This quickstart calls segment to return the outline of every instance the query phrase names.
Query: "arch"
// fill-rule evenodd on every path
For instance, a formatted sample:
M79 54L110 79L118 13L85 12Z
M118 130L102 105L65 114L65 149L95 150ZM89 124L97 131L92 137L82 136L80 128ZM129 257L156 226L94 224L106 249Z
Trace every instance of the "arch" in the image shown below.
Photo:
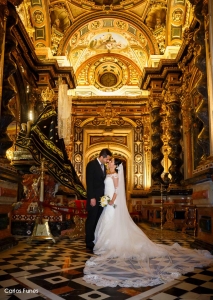
M146 38L148 42L150 53L151 54L149 55L160 54L157 42L154 38L152 40L152 33L148 27L139 19L134 15L124 12L114 12L110 13L110 17L104 12L97 12L93 13L89 14L91 15L86 15L82 17L73 25L70 28L65 34L60 42L60 44L58 50L57 55L65 55L66 50L71 36L77 31L85 24L86 24L91 21L94 21L98 19L105 19L109 18L113 19L114 18L118 19L118 18L129 23L134 26L143 33Z
M98 54L90 58L83 62L83 64L77 69L76 74L76 76L77 78L82 69L84 69L87 64L93 65L95 61L97 61L102 58L105 57L112 57L112 56L119 59L124 62L133 66L137 71L142 76L140 68L137 66L135 62L128 58L120 54L114 53L105 53L103 54Z
M87 149L85 149L83 154L84 160L84 164L83 169L84 171L83 178L86 178L86 166L89 161L100 153L101 149L105 148L109 148L112 153L116 156L120 155L126 162L126 197L128 202L130 199L130 195L132 192L132 185L133 179L131 175L132 174L131 169L133 164L132 161L132 155L130 150L123 146L115 143L111 143L110 145L107 143L101 143L98 145L92 146ZM83 184L86 186L86 183Z

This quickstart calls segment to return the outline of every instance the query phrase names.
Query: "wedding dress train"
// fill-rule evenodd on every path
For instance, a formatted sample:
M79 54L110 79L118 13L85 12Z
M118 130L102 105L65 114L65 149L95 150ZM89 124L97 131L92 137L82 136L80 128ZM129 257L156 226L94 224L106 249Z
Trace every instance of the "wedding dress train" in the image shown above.
M97 225L95 233L95 242L94 252L96 255L90 258L85 265L83 278L86 282L94 284L98 286L108 286L113 287L117 286L126 287L132 287L151 286L168 282L179 277L183 274L193 271L195 267L203 267L213 263L213 257L207 250L196 250L184 248L176 243L171 246L153 243L133 221L128 212L126 202L123 170L123 166L120 164L118 174L107 175L105 182L105 195L112 197L114 191L113 176L119 176L119 183L117 197L115 203L117 207L107 205L104 209Z

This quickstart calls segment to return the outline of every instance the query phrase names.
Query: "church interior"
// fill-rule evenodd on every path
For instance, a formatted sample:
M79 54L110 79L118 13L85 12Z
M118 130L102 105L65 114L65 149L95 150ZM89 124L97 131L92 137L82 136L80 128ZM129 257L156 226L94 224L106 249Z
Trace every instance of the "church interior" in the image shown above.
M7 299L130 299L151 299L156 300L197 299L208 300L213 299L213 267L198 268L176 280L161 285L142 288L109 288L90 285L82 280L84 263L92 254L86 250L84 239L84 228L87 212L85 207L86 191L86 166L89 161L97 157L103 148L109 148L113 155L122 161L125 173L127 207L134 222L156 243L172 244L176 242L185 247L213 251L213 47L213 2L209 0L54 0L0 0L0 268L0 299Z

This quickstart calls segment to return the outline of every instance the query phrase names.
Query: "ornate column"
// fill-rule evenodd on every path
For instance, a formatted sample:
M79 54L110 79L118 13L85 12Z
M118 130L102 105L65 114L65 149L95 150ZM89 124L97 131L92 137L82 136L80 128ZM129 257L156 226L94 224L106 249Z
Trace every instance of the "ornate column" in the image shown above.
M191 99L191 95L189 91L189 80L188 73L187 73L183 75L183 82L181 90L182 90L182 96L180 97L181 105L181 112L183 124L183 132L184 154L184 170L185 174L184 178L186 179L191 177L192 176L193 168L193 157L192 152L193 154L192 141L192 136L193 114L193 109Z
M143 169L144 162L143 143L143 125L141 119L136 119L137 127L134 128L134 189L142 189L143 187L143 180L144 176Z
M213 78L213 2L210 0L205 0L205 6L206 10L204 11L205 31L206 52L207 68L207 78L208 96L209 116L213 115L213 84L212 86ZM210 152L210 157L213 158L213 118L211 117L209 119L209 132Z
M6 5L6 0L5 3L1 4L0 7L0 37L1 35L0 44L0 117L1 115L2 96L3 75L4 65L5 44L6 28L7 18L9 14L9 11Z
M169 126L167 116L167 109L165 101L165 99L161 107L161 113L162 121L161 123L163 132L162 137L163 145L162 152L164 156L163 163L164 170L164 174L167 173L170 165L170 161L169 161L168 157L170 150L168 143L169 138L168 134L168 130Z
M144 157L143 170L144 176L143 181L144 189L147 190L151 187L151 148L150 129L150 116L148 117L144 117L144 121L143 122L144 126L143 135L143 149Z
M161 124L162 118L160 114L161 106L162 102L162 98L161 94L152 94L149 99L151 107L151 115L152 119L151 124L152 131L151 136L152 145L151 148L152 158L151 163L152 167L153 167L151 176L157 189L160 189L160 186L163 181L161 177L161 175L164 170L163 166L162 166L161 162L163 158L162 149L161 149L163 145L162 136L163 131L162 128Z
M168 113L167 111L168 127L168 131L169 139L168 144L171 150L168 156L171 162L171 164L169 168L169 172L171 175L171 180L170 185L174 186L175 187L179 186L183 177L182 173L181 173L180 169L183 163L182 158L181 160L180 156L182 152L182 148L180 142L182 136L180 131L181 121L179 116L180 112L180 105L179 96L177 92L177 86L170 86L168 90L166 95L167 97L167 105Z
M73 159L72 161L76 172L79 177L79 178L82 182L83 170L83 129L81 126L82 119L75 118L74 120L73 145L74 143L73 155Z
M13 143L9 138L6 132L8 125L14 120L14 116L11 113L8 107L9 100L15 95L15 91L10 81L10 76L15 72L17 68L15 62L11 59L11 54L17 44L16 40L11 33L12 28L17 22L17 14L15 8L12 4L8 2L7 5L8 11L6 31L5 40L5 52L2 52L1 57L1 62L3 58L2 55L4 55L4 63L2 66L4 67L3 71L4 77L3 76L2 95L1 111L0 122L0 159L5 161L7 149L11 147Z
M182 84L180 90L180 97L181 111L183 126L183 132L184 154L184 178L186 179L192 177L193 168L193 164L194 156L192 155L193 151L193 141L192 134L193 134L192 130L194 119L194 107L192 99L192 91L193 87L191 83L193 79L193 72L195 68L193 62L194 47L193 34L190 30L185 30L184 35L184 39L188 45L187 53L182 60L178 65L182 72Z
M196 88L198 92L202 97L202 99L199 104L196 110L196 117L202 122L203 126L198 136L198 143L202 149L203 153L201 159L200 164L204 164L210 153L209 138L209 122L208 99L207 84L206 61L206 50L204 40L205 42L204 16L203 18L203 0L190 0L191 4L196 4L194 10L194 15L200 24L199 28L196 32L194 39L197 46L197 51L195 59L195 65L200 71L201 75L200 79L197 84Z
M0 215L6 215L3 226L0 231L0 236L1 244L5 248L3 249L10 248L18 243L11 234L11 214L12 204L17 200L18 194L18 187L19 177L16 170L13 167L9 166L10 161L6 159L6 152L13 144L6 132L8 125L12 122L14 118L10 111L8 105L15 93L14 88L10 82L10 76L16 71L16 65L11 58L11 53L16 45L16 41L10 32L17 21L17 14L14 6L6 0L1 0L0 7L0 174L1 178L0 183L0 187L2 192L0 198ZM20 4L22 0L13 0L15 6L16 5ZM3 197L5 192L6 192L7 197Z

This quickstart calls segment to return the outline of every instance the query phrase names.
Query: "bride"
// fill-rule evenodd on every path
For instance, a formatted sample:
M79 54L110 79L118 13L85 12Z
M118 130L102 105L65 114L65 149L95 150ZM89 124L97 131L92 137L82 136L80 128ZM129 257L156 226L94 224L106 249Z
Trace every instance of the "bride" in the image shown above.
M184 248L176 243L171 246L161 244L157 244L151 241L133 221L128 212L126 204L125 187L124 181L123 166L120 160L113 157L108 166L110 171L105 180L105 195L109 196L111 200L107 206L105 206L96 228L94 244L94 252L96 255L92 257L86 262L83 279L87 282L101 286L108 286L113 287L117 286L126 287L138 287L151 286L168 282L179 277L183 274L193 271L195 267L201 267L209 265L213 263L213 257L207 250L196 250Z

